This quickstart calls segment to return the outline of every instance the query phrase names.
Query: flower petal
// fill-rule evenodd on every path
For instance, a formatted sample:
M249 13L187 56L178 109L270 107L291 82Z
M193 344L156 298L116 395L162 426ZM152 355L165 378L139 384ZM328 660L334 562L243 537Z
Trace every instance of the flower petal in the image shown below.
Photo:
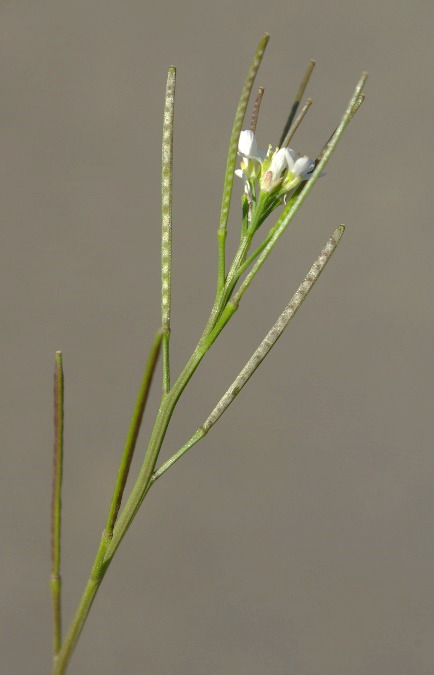
M272 160L270 166L270 170L273 175L273 179L275 180L280 178L283 171L288 168L288 153L286 148L281 148L273 155Z
M257 157L257 143L254 132L250 130L242 130L240 134L238 146L238 150L239 154L245 157Z
M294 165L297 158L297 156L294 150L285 148L286 155L286 159L289 173L294 171Z
M293 170L295 174L303 178L309 169L311 167L312 163L309 157L304 156L297 159L294 165Z

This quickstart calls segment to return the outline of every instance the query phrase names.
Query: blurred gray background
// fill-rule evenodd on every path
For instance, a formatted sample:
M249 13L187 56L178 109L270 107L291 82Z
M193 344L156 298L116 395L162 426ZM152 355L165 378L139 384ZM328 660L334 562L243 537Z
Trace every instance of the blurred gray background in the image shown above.
M175 153L172 365L176 375L195 345L213 299L216 268L216 234L227 145L240 88L260 35L268 30L272 37L257 82L266 88L257 134L260 147L276 143L309 58L318 60L308 91L315 103L293 143L296 150L314 157L338 122L362 69L370 71L366 101L347 131L321 180L243 300L242 306L197 373L175 415L161 457L172 454L200 424L277 317L335 227L344 222L348 228L334 259L286 334L217 427L152 490L105 578L69 670L70 674L151 675L426 675L434 673L434 463L432 443L433 328L432 253L433 4L427 1L243 2L78 0L74 2L4 1L0 3L2 196L1 297L2 598L1 673L42 674L50 672L49 518L52 454L52 375L55 349L63 349L66 378L66 445L63 529L64 627L69 623L96 552L131 411L152 337L159 324L160 146L164 84L169 64L178 66ZM143 456L161 384L157 378L133 468L135 474ZM235 188L228 246L233 248L238 236L240 183Z

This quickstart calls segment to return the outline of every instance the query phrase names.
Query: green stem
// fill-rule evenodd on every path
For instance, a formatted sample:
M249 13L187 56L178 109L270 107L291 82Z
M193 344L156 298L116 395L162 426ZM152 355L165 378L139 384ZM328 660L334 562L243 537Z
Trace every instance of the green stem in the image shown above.
M241 277L244 272L249 268L252 263L257 257L264 249L271 238L275 230L275 225L269 231L266 237L261 243L254 251L242 264L239 268L237 274L237 280Z
M61 539L61 494L63 467L63 430L64 408L64 380L62 358L62 353L58 350L55 357L54 386L54 440L52 493L51 514L52 518L51 531L51 572L50 585L52 597L53 617L53 655L57 654L61 646L61 578L60 573Z
M146 494L148 485L154 471L159 452L170 420L177 402L182 392L205 354L205 351L198 346L189 360L177 381L164 399L160 407L149 443L145 458L134 486L128 500L119 517L113 532L113 537L105 553L104 563L109 564L133 520Z
M151 481L152 485L170 468L197 443L205 436L232 403L273 347L312 289L337 247L345 229L343 225L336 229L316 260L313 264L305 278L276 322L223 396L203 423L185 444L154 472Z
M241 243L233 262L225 286L216 298L208 321L197 346L176 382L167 394L163 395L144 461L130 496L116 522L111 539L104 530L90 577L61 649L54 661L53 675L60 675L64 673L80 635L99 587L113 557L151 486L154 470L165 434L176 404L179 398L202 359L235 310L230 310L219 320L227 304L236 275L237 267L243 260L251 240L246 236Z
M212 329L215 328L227 306L239 278L241 268L244 263L254 234L247 232L242 237L239 247L235 255L230 269L227 275L225 284L219 295L218 295L202 338L209 335ZM225 321L220 330L226 325L227 321ZM235 303L235 309L237 308L239 303ZM229 319L234 311L230 311Z
M52 675L63 675L65 672L90 610L95 596L104 577L106 569L103 564L104 555L109 541L104 532L101 541L90 576L81 599L70 628L60 650L54 657Z
M154 472L151 481L151 486L172 466L189 450L205 436L207 432L203 427L199 427L191 438L173 455L164 463L160 466L158 470Z
M197 346L177 380L171 389L162 400L149 443L145 458L136 481L129 498L114 528L112 540L107 548L104 559L104 564L109 564L127 531L151 485L151 481L164 437L175 407L181 395L202 359L231 317L237 308L238 304L228 303L237 279L237 272L239 267L243 262L250 246L251 237L247 236L242 240L229 271L224 288L217 296L208 321Z

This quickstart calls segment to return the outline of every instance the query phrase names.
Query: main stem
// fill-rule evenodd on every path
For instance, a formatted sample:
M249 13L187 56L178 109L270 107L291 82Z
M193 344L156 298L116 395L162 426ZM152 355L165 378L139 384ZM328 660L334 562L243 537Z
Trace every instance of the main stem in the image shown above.
M222 312L226 306L237 280L237 271L244 260L249 249L252 237L246 235L242 240L235 256L226 280L225 286L217 296L208 321L197 346L173 387L162 399L143 464L129 498L115 526L112 539L105 552L104 561L104 566L108 565L127 531L148 490L165 434L173 412L178 400L202 359L219 333L213 330Z
M126 504L118 518L111 538L104 530L90 576L70 627L60 650L53 660L53 675L61 675L65 672L98 590L111 561L152 484L151 480L168 425L178 400L202 359L220 332L213 331L229 299L237 280L237 273L247 254L251 241L251 236L244 236L230 268L224 287L217 295L207 323L198 344L177 380L169 392L163 395L142 467Z

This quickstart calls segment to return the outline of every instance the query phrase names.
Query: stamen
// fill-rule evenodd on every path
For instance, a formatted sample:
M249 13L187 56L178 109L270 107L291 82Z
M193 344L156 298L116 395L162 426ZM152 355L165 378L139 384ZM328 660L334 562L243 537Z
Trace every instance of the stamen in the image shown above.
M257 122L260 108L262 99L264 92L264 87L261 86L258 91L255 102L251 120L250 127L251 131L255 132L256 130Z

